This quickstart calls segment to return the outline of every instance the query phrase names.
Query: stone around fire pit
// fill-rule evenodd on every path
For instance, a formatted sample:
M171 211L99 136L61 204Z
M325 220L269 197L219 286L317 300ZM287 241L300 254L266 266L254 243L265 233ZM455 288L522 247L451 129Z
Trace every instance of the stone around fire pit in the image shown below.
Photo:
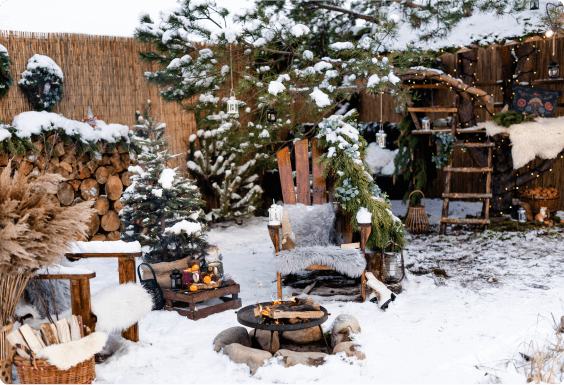
M340 352L345 352L345 354L349 357L355 356L356 357L360 360L364 360L366 357L364 353L362 351L358 350L359 345L356 344L352 342L341 342L335 346L332 353L336 354Z
M342 314L337 317L333 323L331 337L331 346L333 347L337 346L340 342L348 342L351 334L355 334L361 332L360 326L357 319L353 316L349 314Z
M232 327L223 331L216 336L213 343L214 345L214 349L217 353L223 348L231 344L236 343L240 344L246 347L251 347L251 339L245 327L238 327Z
M231 360L236 363L243 363L248 365L250 369L252 375L254 375L259 368L268 360L272 358L272 354L266 351L265 351L244 346L238 343L235 343L225 346L223 350L224 354L228 355Z
M271 352L277 352L280 348L280 341L278 332L274 332L272 339L272 350L270 344L271 336L271 332L267 330L263 330L257 329L256 332L256 338L254 338L255 334L255 329L253 329L250 334L254 344L258 344L262 349Z
M308 366L314 366L316 367L324 364L324 359L328 355L324 353L308 352L296 352L284 349L280 349L274 356L277 357L281 357L285 367L290 367L298 364L302 364Z
M295 343L301 344L305 344L322 340L322 334L320 328L317 326L314 327L308 328L300 330L290 331L285 331L282 333L282 337Z

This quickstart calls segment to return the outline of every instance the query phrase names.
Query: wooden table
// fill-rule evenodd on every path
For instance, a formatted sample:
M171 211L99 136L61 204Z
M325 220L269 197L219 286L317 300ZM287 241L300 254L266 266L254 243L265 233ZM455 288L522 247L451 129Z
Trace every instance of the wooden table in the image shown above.
M90 285L89 280L96 277L96 273L93 272L88 274L39 274L34 276L33 279L58 279L62 280L66 279L70 280L72 314L78 316L78 315L82 316L83 324L89 327L93 332L95 327L95 321L92 315L91 306Z
M74 260L86 258L118 258L119 279L119 283L122 284L130 282L136 282L135 263L135 258L141 257L142 253L68 253L64 255L70 260ZM139 333L138 324L136 323L126 330L122 331L122 337L134 342L139 342Z
M230 309L236 309L242 306L241 299L237 298L240 291L240 286L230 279L225 286L208 290L200 290L196 292L191 292L187 290L175 291L162 288L165 301L165 310L174 311L191 319L196 320ZM220 304L210 306L196 311L196 303L215 298L221 298L224 302ZM187 304L190 310L178 307L185 307ZM232 298L224 297L231 294Z

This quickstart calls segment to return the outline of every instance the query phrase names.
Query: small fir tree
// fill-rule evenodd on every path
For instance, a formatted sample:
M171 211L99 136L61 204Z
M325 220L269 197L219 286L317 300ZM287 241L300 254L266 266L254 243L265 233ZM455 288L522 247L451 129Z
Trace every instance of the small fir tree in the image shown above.
M176 260L189 256L198 258L205 255L208 245L205 235L206 228L203 215L201 195L195 185L172 169L167 167L168 162L175 157L169 154L170 150L163 135L166 125L150 115L150 100L143 115L137 112L136 134L132 140L142 150L138 155L139 166L133 167L137 175L132 176L132 185L125 191L122 201L125 206L121 213L125 226L122 237L125 241L139 241L142 246L144 260L151 263Z

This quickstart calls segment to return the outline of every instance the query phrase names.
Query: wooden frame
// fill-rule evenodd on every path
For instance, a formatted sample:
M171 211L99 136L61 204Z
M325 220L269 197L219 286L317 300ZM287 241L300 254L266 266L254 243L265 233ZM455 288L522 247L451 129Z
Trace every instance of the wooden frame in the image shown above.
M294 185L290 155L288 146L277 152L277 156L284 204L294 204L299 203L307 205L327 203L331 195L327 193L326 182L322 175L324 167L317 162L322 153L317 144L317 138L312 138L312 164L313 194L310 193L308 143L307 139L295 142L296 178L297 188ZM281 225L268 225L269 234L274 246L276 253L280 252L280 235ZM345 243L350 243L352 239L352 231L349 218L343 216L340 225ZM366 258L365 248L371 231L371 224L358 224L361 228L361 249ZM277 286L278 298L282 300L282 275L277 271ZM334 270L331 266L311 265L305 270ZM361 293L362 301L366 300L365 285L365 271L361 277Z

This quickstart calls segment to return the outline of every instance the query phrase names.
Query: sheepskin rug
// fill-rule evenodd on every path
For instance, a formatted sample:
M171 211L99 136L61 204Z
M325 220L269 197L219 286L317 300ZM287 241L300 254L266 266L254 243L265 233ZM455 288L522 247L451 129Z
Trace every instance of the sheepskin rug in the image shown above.
M88 336L76 341L60 344L48 346L39 352L37 357L41 359L47 359L50 364L54 365L61 370L67 370L91 358L96 354L102 351L108 338L107 334L99 332L94 332Z
M526 165L537 157L544 159L554 159L564 148L564 117L556 118L538 118L533 122L524 122L520 124L513 125L508 128L496 125L493 121L486 122L486 131L488 136L492 136L504 133L509 135L512 146L512 154L514 169L518 169Z
M153 306L152 295L141 286L134 283L127 283L105 289L92 298L92 313L97 316L96 330L106 332L120 331L128 328L137 322L151 312Z
M336 216L333 204L328 204L307 206L302 204L290 205L284 205L284 211L288 212L289 221L296 238L296 248L289 250L282 250L275 257L275 269L283 275L299 272L314 264L325 265L333 268L338 272L347 276L355 278L361 276L366 267L366 260L360 249L343 249L335 244L337 240L337 235L335 230Z

